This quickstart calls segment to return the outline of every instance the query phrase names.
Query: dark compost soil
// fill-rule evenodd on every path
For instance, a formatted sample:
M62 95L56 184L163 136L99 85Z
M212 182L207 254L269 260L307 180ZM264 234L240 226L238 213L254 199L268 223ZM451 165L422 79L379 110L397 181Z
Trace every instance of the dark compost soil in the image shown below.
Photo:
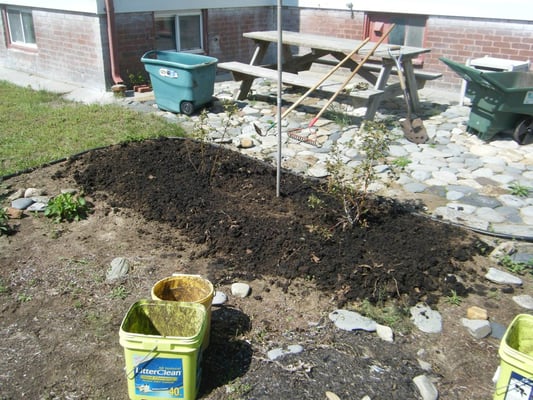
M311 182L289 173L282 174L280 197L276 197L276 171L270 166L223 148L200 145L189 141L161 140L156 142L136 143L106 151L92 153L88 158L86 167L74 175L78 184L97 199L101 196L113 206L132 208L139 211L146 219L167 223L183 231L194 243L206 245L206 249L197 256L215 258L209 277L218 283L238 279L252 280L263 275L283 277L287 283L296 278L313 279L319 289L335 294L341 306L347 301L368 299L374 302L391 298L403 298L410 306L421 300L432 305L440 296L449 294L452 288L464 296L466 289L449 276L455 274L468 278L469 271L460 264L479 252L478 240L459 229L413 215L412 208L386 199L376 199L370 215L368 228L356 226L351 229L334 228L342 216L342 206L327 195L318 182ZM320 210L313 209L307 205L310 194L321 196L325 204ZM322 227L332 234L326 237L321 230L312 227Z
M417 351L424 348L442 399L487 398L491 392L490 378L497 364L495 341L478 342L456 331L465 307L447 307L441 300L453 291L464 298L480 299L478 304L497 310L495 302L483 298L492 288L479 278L486 265L479 253L488 246L470 232L420 216L414 205L377 197L373 201L367 227L341 228L342 207L324 191L321 183L282 171L280 197L276 196L276 170L271 166L227 149L186 140L160 139L119 145L87 153L67 161L7 180L8 188L42 185L51 193L72 185L82 190L95 209L85 222L52 225L43 218L31 217L20 220L16 235L1 238L2 283L8 288L3 292L2 325L8 371L1 377L0 398L79 399L126 399L127 393L118 331L123 314L135 300L148 297L152 283L175 272L201 273L227 294L231 283L244 280L253 286L250 298L231 298L224 307L213 308L211 343L204 356L200 397L208 399L324 399L328 389L343 399L358 399L368 394L373 400L417 398L412 378L423 373L417 361ZM326 316L338 306L352 307L365 301L379 305L392 304L404 310L420 301L446 311L444 333L438 337L414 332L397 334L394 344L383 342L370 333L338 331ZM103 281L110 259L121 255L134 261L134 268L121 283L127 290L124 300L110 299L111 286ZM269 362L265 353L272 348L297 343L304 346L305 352ZM323 207L311 208L307 201L312 194L323 200ZM20 301L22 288L28 300Z

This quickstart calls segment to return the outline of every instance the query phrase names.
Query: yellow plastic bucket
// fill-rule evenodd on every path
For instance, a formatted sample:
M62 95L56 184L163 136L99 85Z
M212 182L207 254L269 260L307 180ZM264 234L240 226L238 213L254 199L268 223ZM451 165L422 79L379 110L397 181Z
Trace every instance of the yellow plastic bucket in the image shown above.
M120 329L120 341L125 353L125 368L130 400L148 400L178 399L193 400L197 397L201 376L202 344L206 326L206 312L204 307L198 304L167 301L141 300L132 305L122 322Z
M533 399L533 316L526 314L518 314L509 326L500 344L499 353L501 360L495 394L493 400Z
M211 323L211 307L214 294L214 288L212 282L197 275L177 274L170 277L165 278L157 282L152 288L151 295L153 300L160 300L197 303L202 304L206 310L206 332L203 344L203 349L207 348L209 344L209 340Z

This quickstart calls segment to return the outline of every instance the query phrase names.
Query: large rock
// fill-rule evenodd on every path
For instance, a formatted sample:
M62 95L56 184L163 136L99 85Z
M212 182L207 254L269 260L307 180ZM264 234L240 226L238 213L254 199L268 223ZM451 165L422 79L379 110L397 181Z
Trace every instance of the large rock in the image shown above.
M434 385L426 375L420 375L412 379L418 389L423 400L438 400L438 391Z
M236 297L243 298L247 297L250 291L250 287L249 285L245 283L241 283L237 282L238 283L233 283L231 286L231 291L232 295Z
M523 282L520 278L507 272L494 268L489 268L488 272L484 277L492 282L507 285L521 286Z
M106 282L112 282L121 278L128 274L130 265L129 266L129 261L125 258L121 257L117 257L111 261L111 266L107 273L106 278Z
M14 200L13 200L11 204L11 207L15 209L23 210L27 209L30 205L34 203L34 201L30 198L19 198Z
M376 322L369 318L365 317L358 313L353 311L339 309L334 311L329 314L329 319L340 329L348 331L363 330L367 331L372 332L376 331L377 326Z
M482 320L475 320L466 318L462 318L462 325L466 328L473 337L477 339L481 339L490 335L492 330L491 325L489 321L484 319Z
M394 335L393 331L390 327L378 324L376 324L376 332L379 337L383 340L387 342L392 343L394 340Z
M428 306L424 304L420 303L410 308L411 315L411 319L417 328L426 333L440 333L442 329L442 318L439 312L433 310Z
M521 295L513 296L513 301L517 304L523 308L530 310L533 310L533 298L531 295L523 294L525 295Z
M488 319L488 315L487 310L484 309L476 306L472 306L467 309L467 318L473 320L486 320Z
M503 257L508 256L516 252L516 247L514 243L509 241L507 241L502 243L495 247L493 251L491 252L489 257L495 262L499 262Z

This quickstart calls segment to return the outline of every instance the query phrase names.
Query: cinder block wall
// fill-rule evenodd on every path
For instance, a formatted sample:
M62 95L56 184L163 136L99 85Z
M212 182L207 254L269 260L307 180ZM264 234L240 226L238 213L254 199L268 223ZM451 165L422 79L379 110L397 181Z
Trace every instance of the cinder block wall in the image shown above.
M533 21L514 22L510 21L492 21L477 19L430 17L427 23L427 30L425 46L432 49L431 53L426 56L424 68L442 72L444 77L431 84L437 87L446 88L458 88L461 84L460 78L439 60L439 57L445 57L464 64L469 59L482 57L486 55L498 58L533 62Z
M329 10L307 9L292 7L284 9L283 22L283 29L288 30L347 38L359 39L363 38L364 14L356 12L352 13L348 10Z
M33 74L52 77L55 79L100 88L105 88L103 57L101 42L100 22L98 17L39 10L33 10L34 25L38 46L36 51L6 49L6 40L2 40L0 51L0 63L6 67Z
M218 58L220 62L229 61L234 61L249 62L255 48L254 44L252 40L243 38L243 33L253 31L269 30L276 29L276 9L272 7L262 7L258 8L242 8L214 9L208 10L207 24L208 30L208 55ZM275 55L275 48L270 56Z
M130 74L137 75L141 74L147 77L143 64L140 59L145 52L154 49L154 32L153 13L138 13L116 14L116 19L115 21L119 70L122 78L126 83L130 83ZM106 30L105 46L107 46L107 27Z

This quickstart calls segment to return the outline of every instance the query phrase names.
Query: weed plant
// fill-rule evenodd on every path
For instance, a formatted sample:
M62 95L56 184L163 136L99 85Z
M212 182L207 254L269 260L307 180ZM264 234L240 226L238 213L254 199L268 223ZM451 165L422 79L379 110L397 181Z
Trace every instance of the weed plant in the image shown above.
M148 83L148 79L146 78L146 74L142 72L128 72L128 78L131 89L132 87L138 85L144 85Z
M130 293L127 289L127 288L121 285L113 288L110 294L110 298L124 300Z
M324 201L314 194L312 194L308 197L307 202L308 207L314 210L322 208L324 205Z
M28 302L32 300L32 296L27 294L28 293L23 292L23 293L18 294L17 299L20 303L24 303Z
M336 124L342 129L345 128L351 124L351 117L346 112L342 106L337 103L332 103L326 111L324 117L331 120Z
M57 223L64 221L71 222L80 220L86 218L89 211L89 206L84 197L71 194L72 193L63 193L53 198L48 204L44 212L45 216L52 219Z
M0 236L9 234L12 232L12 228L9 224L9 218L5 209L4 208L0 208Z
M458 306L462 303L462 299L457 293L455 290L451 290L450 295L446 297L446 300L449 304Z
M499 264L500 264L510 272L521 275L528 271L533 274L533 260L531 260L527 263L514 261L509 255L505 255L499 260Z
M509 187L510 190L512 195L520 197L528 197L529 194L532 190L532 188L526 186L521 184L518 182L513 182Z
M400 156L392 161L392 164L402 170L406 168L411 162L412 161L408 158L404 156Z
M373 304L368 300L363 300L357 308L362 314L380 324L385 325L391 328L395 331L403 334L407 334L411 331L412 327L408 308L397 304L387 304L383 301L379 301L378 304Z
M190 137L200 143L200 155L193 155L192 149L188 149L188 157L191 165L198 175L203 175L208 174L210 180L214 177L220 165L219 160L220 151L216 151L211 160L209 160L208 152L212 138L211 131L213 130L208 122L208 111L204 109L200 114L194 126ZM227 136L229 128L232 126L238 111L238 106L232 102L224 102L223 106L225 114L222 121L221 128L218 134L218 139L223 140ZM198 158L198 161L193 161Z
M5 294L9 293L10 290L8 284L4 283L4 282L1 278L0 281L0 294Z
M389 148L391 142L395 136L385 121L367 121L360 130L357 144L353 141L348 144L348 148L357 148L364 156L360 163L350 168L346 166L345 159L338 145L334 145L329 160L327 161L328 179L327 192L339 200L342 206L342 212L338 224L344 228L352 227L356 224L367 226L366 216L371 206L371 185L382 178L375 168L379 164L386 165L390 180L396 176L398 167L388 160Z

